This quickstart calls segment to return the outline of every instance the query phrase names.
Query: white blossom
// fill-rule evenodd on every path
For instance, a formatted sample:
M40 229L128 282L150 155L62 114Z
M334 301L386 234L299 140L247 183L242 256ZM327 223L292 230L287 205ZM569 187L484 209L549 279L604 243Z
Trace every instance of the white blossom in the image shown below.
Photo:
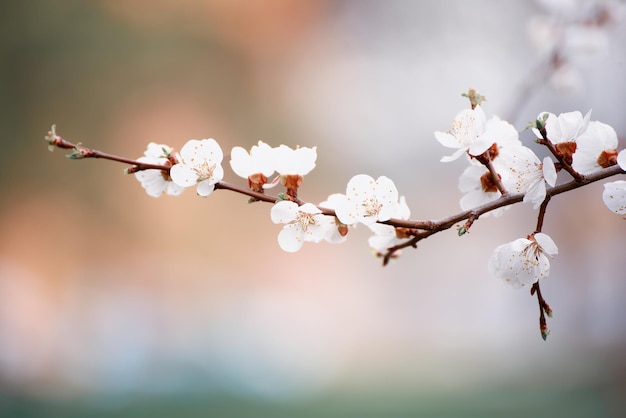
M215 184L222 180L224 173L221 163L223 158L223 154L221 148L215 140L213 138L200 140L192 139L183 146L180 152L181 161L172 167L170 173L173 181L177 184L183 187L189 187L197 184L197 193L201 196L208 196L214 189Z
M158 197L164 192L170 195L178 195L183 192L184 187L178 185L173 182L168 172L163 170L152 169L142 170L135 173L135 177L141 184L149 196ZM172 165L169 159L173 151L171 147L161 144L150 142L143 156L137 159L137 161L148 164L162 165L167 166Z
M608 209L618 214L622 215L626 215L626 181L622 180L611 182L604 184L604 189L602 197L604 202Z
M460 205L463 210L469 210L501 198L501 194L493 180L489 171L485 166L479 165L469 165L460 176L458 185L461 192L464 193L460 201ZM487 213L483 216L500 216L510 206L504 206ZM504 185L508 179L509 173L504 170L499 170L500 180Z
M367 226L374 234L368 240L370 248L377 254L385 253L389 248L394 246L406 239L394 226L380 223L374 223ZM392 217L405 220L410 218L410 210L407 204L404 196L401 196L398 207Z
M255 174L262 174L266 177L271 176L275 170L275 155L273 149L267 144L262 141L258 141L258 145L253 145L249 153L243 148L238 146L232 148L230 164L233 171L240 177L245 179Z
M347 225L352 225L356 223L361 223L368 225L376 222L389 220L393 215L397 209L398 203L398 192L393 181L386 177L382 176L375 180L368 175L360 174L351 178L347 185L346 194L339 200L335 209L338 219L343 223Z
M610 126L598 121L590 121L587 130L578 137L576 151L573 156L572 168L581 174L586 175L603 168L606 168L616 163L618 140L615 130Z
M519 146L512 151L508 168L510 172L510 178L508 182L514 189L510 190L519 193L525 193L523 201L528 202L533 204L536 210L544 200L546 195L546 183L553 187L556 184L557 174L554 163L550 157L545 157L542 162L530 148L523 146Z
M458 114L453 121L453 128L446 132L435 131L435 138L443 145L449 148L455 148L456 150L453 154L442 158L441 162L448 162L458 159L464 152L470 156L477 157L489 150L491 159L496 157L500 149L515 145L521 145L518 136L517 130L509 123L493 115L488 121L480 106L477 106L473 109L465 109Z
M519 288L531 285L535 283L539 280L548 277L550 270L550 264L549 259L558 254L558 248L552 239L547 235L543 233L537 233L526 238L521 238L509 243L498 246L490 258L488 264L488 269L491 274L509 284L515 288Z
M625 171L626 171L626 149L619 152L617 158L617 162L621 169Z
M321 221L325 217L319 208L312 204L306 203L300 206L294 202L285 200L277 203L271 208L271 220L276 224L285 224L278 236L278 243L283 250L289 252L296 252L303 246L304 241L319 242L325 237L325 225Z
M336 217L329 216L325 216L320 220L325 229L324 240L333 243L341 243L347 240L348 226L344 224ZM319 207L329 209L335 210L337 206L341 204L345 196L339 193L330 194L327 199L319 204Z
M274 170L281 175L298 175L303 176L307 174L315 167L317 158L316 147L311 148L305 147L301 147L293 149L285 145L280 145L279 147L273 149Z
M481 106L477 106L473 109L465 109L457 114L452 123L452 128L446 132L442 132L438 131L434 133L436 139L445 147L456 149L456 151L451 155L441 159L442 162L448 162L458 159L464 153L468 151L470 147L485 130L486 118Z
M545 128L548 139L554 144L571 142L575 142L578 138L588 127L591 111L584 116L578 111L561 113L557 116L549 112L544 112L540 113L537 119L542 119L546 114ZM533 131L538 138L542 138L541 133L534 127Z

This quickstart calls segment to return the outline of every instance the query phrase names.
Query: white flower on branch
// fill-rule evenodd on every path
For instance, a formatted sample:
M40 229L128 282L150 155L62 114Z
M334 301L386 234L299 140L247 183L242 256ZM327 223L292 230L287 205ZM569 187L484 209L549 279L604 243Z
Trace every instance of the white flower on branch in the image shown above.
M398 204L398 192L396 187L392 180L384 176L381 176L375 180L368 175L360 174L351 178L347 185L346 194L338 202L335 210L338 218L341 222L347 225L352 225L356 223L361 223L369 225L378 221L385 221L390 219L396 212Z
M223 158L223 154L219 145L213 138L200 140L192 139L183 146L180 152L181 162L172 166L170 173L172 180L177 184L183 187L189 187L197 184L197 194L201 196L208 196L214 189L215 184L222 180L224 173L221 163Z
M326 232L324 236L324 240L333 243L341 243L347 240L348 226L344 224L336 217L328 216L323 216L322 222L327 224L326 228ZM337 206L343 203L344 195L339 193L334 193L329 195L326 201L320 202L319 207L335 210Z
M387 252L387 250L401 242L409 236L404 233L405 229L401 228L397 228L391 225L376 223L367 226L374 234L368 240L369 245L376 255L381 255ZM404 196L401 196L396 211L391 217L405 220L410 219L410 209L407 204Z
M508 168L510 174L510 178L509 182L513 187L514 192L525 193L523 201L534 204L534 210L539 207L546 197L546 183L553 187L556 184L557 174L554 163L550 157L545 157L542 162L530 148L524 146L520 146L511 151Z
M608 209L618 214L622 215L626 215L626 181L622 180L618 180L618 181L606 183L604 186L605 188L602 196L604 202Z
M459 189L464 195L460 200L460 205L463 210L470 210L477 207L496 200L502 196L488 169L482 165L471 165L464 170L459 179ZM507 170L498 169L498 176L505 188L508 188L508 180L509 174ZM501 207L484 215L500 216L509 207Z
M271 220L276 224L285 224L278 236L278 241L280 246L284 251L291 252L296 252L302 247L305 241L314 242L319 242L324 238L328 224L322 221L325 217L319 208L312 204L306 203L300 206L294 202L285 200L277 203L271 208Z
M611 182L604 184L603 200L608 209L620 215L626 215L626 181L622 180ZM626 149L619 152L617 159L617 163L622 170L626 171Z
M275 171L280 175L271 183L264 186L266 188L274 187L279 181L286 187L288 195L295 198L298 190L303 181L303 177L315 168L317 155L316 148L300 147L293 149L285 145L281 145L272 150L275 167Z
M436 139L444 146L450 148L457 149L452 155L441 158L441 162L448 162L458 159L463 153L467 152L475 141L485 131L486 117L480 105L473 109L465 109L457 114L452 123L452 128L446 132L442 132L438 131L434 133Z
M531 285L548 276L550 271L550 264L549 259L558 254L558 249L555 243L547 234L541 233L537 233L526 238L521 238L509 243L498 246L490 258L488 264L488 269L491 274L509 284L515 288L519 288Z
M244 179L256 173L260 173L267 177L271 176L275 170L275 164L274 151L272 147L262 141L258 141L258 145L252 146L249 153L244 148L237 146L232 148L230 164L233 172Z
M263 185L267 183L267 178L273 174L275 170L275 166L274 149L262 141L258 141L258 145L253 145L249 153L244 148L237 146L232 148L230 164L234 173L243 178L248 180L249 187L253 190L259 192L263 190Z
M278 147L273 149L275 169L280 175L298 175L303 176L309 173L316 165L316 157L317 159L316 147L311 148L305 147L300 147L293 149L285 145L281 145Z
M545 129L547 137L554 145L557 151L569 165L573 160L573 155L577 149L577 139L587 130L591 114L591 110L584 116L578 111L562 113L558 116L552 113L546 112L540 113L537 119L541 120L547 116L545 123ZM533 128L533 131L538 138L543 138L542 134L537 128Z
M618 138L616 132L611 126L598 121L589 122L587 130L578 137L576 151L573 157L572 167L578 172L584 175L589 174L600 169L608 167L617 164L617 154Z
M453 121L453 125L452 129L446 132L442 132L438 131L434 133L436 139L445 147L458 149L452 155L441 158L441 162L448 162L458 159L464 152L472 156L478 156L490 149L495 142L502 146L507 146L507 144L519 144L518 133L514 127L509 123L494 116L487 121L481 106L477 106L473 109L465 109L458 114Z
M154 197L160 197L164 191L169 195L178 195L183 192L184 187L178 185L173 182L168 172L164 170L151 169L137 171L134 175L136 179L140 182L148 195ZM171 166L171 160L173 149L166 145L153 143L149 143L143 156L137 159L138 162L158 165Z
M490 158L493 162L499 156L505 156L511 148L521 146L521 142L519 139L519 134L515 127L508 122L503 120L496 116L492 116L486 123L484 132L476 140L468 150L469 156L477 157L489 150ZM472 158L471 162L482 164Z

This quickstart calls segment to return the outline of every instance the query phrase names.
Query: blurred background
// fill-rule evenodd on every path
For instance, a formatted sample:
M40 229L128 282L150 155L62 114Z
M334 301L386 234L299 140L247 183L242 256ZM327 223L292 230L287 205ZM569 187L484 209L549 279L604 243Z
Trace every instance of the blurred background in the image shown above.
M275 239L281 227L270 222L268 206L222 190L203 200L190 189L178 197L150 198L122 164L99 160L69 161L61 149L50 153L43 138L54 122L60 136L96 149L131 158L140 157L150 141L179 148L189 139L215 137L227 154L235 144L248 148L257 142L318 147L318 167L306 177L299 196L314 203L343 190L354 174L391 177L407 200L414 219L436 219L459 212L457 182L466 162L439 163L450 152L435 141L433 131L449 129L455 114L469 104L460 94L473 87L486 97L485 114L501 116L521 130L541 112L592 111L592 118L612 125L622 140L626 137L626 32L621 17L622 1L478 1L182 0L35 0L0 4L0 369L0 417L155 416L297 417L496 416L621 416L626 410L626 281L624 252L626 223L602 204L600 183L552 199L544 227L561 251L541 289L554 311L547 342L539 336L537 299L489 277L485 264L495 247L533 232L537 215L529 205L516 205L499 218L481 218L462 239L452 230L433 236L386 267L368 251L366 227L354 230L345 244L307 244L296 254L283 253ZM230 170L225 157L226 180L244 185ZM532 148L532 135L524 130L520 137Z

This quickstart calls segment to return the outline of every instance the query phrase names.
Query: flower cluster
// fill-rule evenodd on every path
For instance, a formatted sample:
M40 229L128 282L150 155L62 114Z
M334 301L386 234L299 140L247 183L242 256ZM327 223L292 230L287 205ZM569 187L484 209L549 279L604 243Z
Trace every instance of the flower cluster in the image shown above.
M547 112L540 113L531 127L537 138L536 142L547 146L553 155L540 159L532 149L523 145L512 125L495 117L487 119L480 106L481 98L476 103L472 102L472 108L463 110L454 118L451 129L446 132L434 132L435 138L445 147L458 149L453 155L441 158L442 163L451 161L465 155L469 165L463 172L459 181L459 188L464 194L460 201L462 210L469 210L497 200L510 193L523 194L523 201L532 204L534 209L538 209L546 199L548 186L554 187L557 180L557 172L563 168L579 178L616 164L626 171L626 151L617 152L618 140L615 130L608 125L598 121L590 121L591 111L584 116L579 112L569 112L558 115ZM489 271L493 275L516 288L532 285L549 275L549 258L559 253L556 244L548 235L540 233L540 224L537 232L496 248L489 262ZM619 214L626 215L626 181L621 180L605 184L603 199L609 209ZM501 215L508 205L489 212L496 216ZM471 89L468 97L476 97ZM466 232L467 228L463 227L462 232Z
M391 180L383 176L376 179L364 174L354 176L348 183L345 194L334 193L318 206L300 201L297 197L297 191L302 184L304 176L314 168L317 156L316 148L301 147L293 149L285 145L273 148L262 141L247 151L241 147L232 147L230 165L235 174L246 179L251 190L260 193L281 183L285 188L285 193L275 204L271 211L271 222L284 225L278 237L278 243L283 250L290 252L298 251L305 241L314 242L326 241L336 243L345 242L349 227L361 223L370 227L375 234L370 241L372 249L381 254L396 243L399 237L410 237L407 233L388 225L373 225L393 218L408 219L410 212L404 198L398 201L398 191ZM223 153L218 143L214 139L192 140L186 143L178 154L166 145L149 144L148 148L138 162L167 166L169 170L148 169L137 171L135 175L150 196L158 197L165 191L171 195L180 194L187 187L197 185L197 195L208 196L214 189L216 184L223 179L224 171L221 165ZM274 173L278 174L272 181L268 180ZM324 214L320 208L324 208L331 213Z

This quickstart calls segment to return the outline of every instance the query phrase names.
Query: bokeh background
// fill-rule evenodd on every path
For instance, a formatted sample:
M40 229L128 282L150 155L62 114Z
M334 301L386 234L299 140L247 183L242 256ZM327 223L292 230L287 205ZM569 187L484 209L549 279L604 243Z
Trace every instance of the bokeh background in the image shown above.
M344 245L308 244L297 254L283 253L275 240L280 227L271 223L268 204L247 204L245 197L220 190L204 200L190 190L178 197L149 198L122 164L99 160L69 161L61 149L50 153L43 138L53 122L62 137L100 150L132 158L141 156L150 140L179 148L189 139L214 137L227 153L233 145L249 147L257 142L318 147L318 166L305 180L300 197L314 203L343 190L349 178L359 173L392 177L417 219L436 219L459 212L457 181L465 163L439 164L440 157L451 153L436 142L432 132L449 128L456 113L468 105L460 95L471 87L486 95L485 112L511 121L520 130L540 113L593 109L592 118L613 125L622 140L626 134L626 31L616 13L602 44L582 59L571 57L571 70L565 78L545 81L546 57L532 41L548 42L533 24L547 15L566 22L593 1L474 1L186 0L35 0L1 2L0 16L0 416L87 416L362 417L429 416L621 416L626 410L626 280L624 252L626 223L603 206L600 183L552 199L543 229L555 239L560 251L542 288L555 313L547 343L539 337L537 301L526 292L513 290L488 275L485 264L495 246L532 233L537 217L529 206L516 205L499 218L481 218L467 235L459 239L454 230L435 235L385 268L368 250L366 228L356 229ZM227 167L225 180L244 184ZM532 147L532 134L522 132L523 140Z

